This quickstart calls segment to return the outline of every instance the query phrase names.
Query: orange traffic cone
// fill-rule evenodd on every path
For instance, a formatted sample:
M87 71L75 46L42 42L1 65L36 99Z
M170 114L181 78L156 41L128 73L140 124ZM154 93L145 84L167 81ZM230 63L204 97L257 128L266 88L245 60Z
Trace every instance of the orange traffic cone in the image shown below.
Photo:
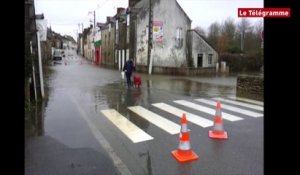
M187 127L187 122L185 114L184 113L181 122L182 123L181 127L181 131L179 140L179 144L178 149L171 152L172 156L178 161L181 162L185 162L189 161L196 160L199 158L197 154L196 153L192 151L190 144L189 137L189 131L190 131Z
M209 133L209 137L211 138L224 139L228 139L228 136L226 131L224 131L223 124L223 122L221 114L221 105L219 100L217 103L216 110L216 112L214 120L214 126L213 130L210 130Z

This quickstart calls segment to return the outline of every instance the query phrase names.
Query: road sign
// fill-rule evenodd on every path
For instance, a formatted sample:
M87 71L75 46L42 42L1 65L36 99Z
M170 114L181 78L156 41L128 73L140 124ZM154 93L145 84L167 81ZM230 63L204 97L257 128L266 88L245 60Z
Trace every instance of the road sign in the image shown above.
M47 20L42 19L44 20L37 19L39 20L36 20L36 26L38 27L36 27L40 34L40 41L46 41L47 39Z

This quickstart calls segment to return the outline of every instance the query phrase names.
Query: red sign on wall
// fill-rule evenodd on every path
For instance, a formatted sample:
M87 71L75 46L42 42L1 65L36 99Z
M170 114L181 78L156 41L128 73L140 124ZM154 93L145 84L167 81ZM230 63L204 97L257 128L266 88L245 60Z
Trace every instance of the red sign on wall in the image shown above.
M153 35L154 41L158 43L162 43L163 41L163 22L161 21L153 21Z

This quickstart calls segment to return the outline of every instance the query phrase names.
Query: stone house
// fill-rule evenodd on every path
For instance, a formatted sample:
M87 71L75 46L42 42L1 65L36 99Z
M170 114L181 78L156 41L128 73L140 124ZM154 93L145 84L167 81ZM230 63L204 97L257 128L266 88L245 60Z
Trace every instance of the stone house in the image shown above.
M218 57L216 50L209 45L202 36L201 36L193 30L191 30L191 23L192 21L176 0L152 0L151 8L150 7L149 0L129 0L130 22L130 40L131 56L135 59L135 63L141 70L145 70L152 64L154 70L162 70L166 68L196 68L215 67ZM149 37L149 28L152 24L152 36ZM149 21L149 8L152 9L152 16Z

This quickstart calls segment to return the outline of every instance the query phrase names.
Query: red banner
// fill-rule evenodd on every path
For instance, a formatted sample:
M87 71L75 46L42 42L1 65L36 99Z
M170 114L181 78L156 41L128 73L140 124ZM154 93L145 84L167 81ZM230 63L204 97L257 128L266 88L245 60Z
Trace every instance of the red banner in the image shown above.
M290 8L238 8L238 17L255 17L272 18L288 18L291 16L290 12Z

